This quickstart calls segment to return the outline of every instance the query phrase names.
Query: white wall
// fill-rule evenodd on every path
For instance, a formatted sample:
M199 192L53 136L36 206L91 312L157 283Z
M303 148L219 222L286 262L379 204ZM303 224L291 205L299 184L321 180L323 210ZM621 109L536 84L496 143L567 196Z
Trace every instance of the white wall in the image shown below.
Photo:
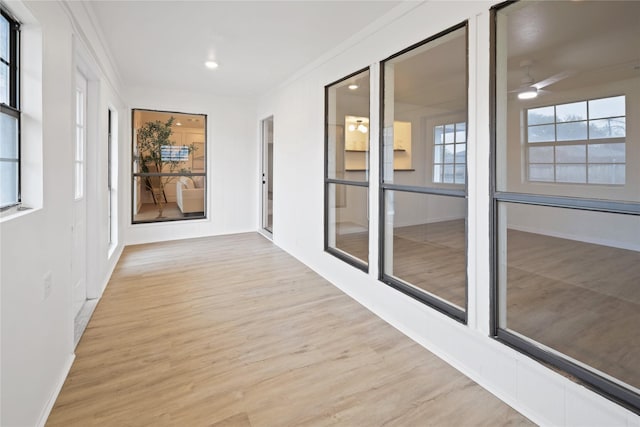
M254 121L273 114L275 123L274 242L308 265L375 313L473 379L535 422L544 425L639 425L639 418L621 407L489 337L490 302L489 239L489 69L490 0L469 2L434 2L401 4L399 13L391 13L387 22L381 21L343 44L317 64L262 98ZM371 140L371 164L376 166L379 158L377 128L379 105L376 79L378 62L392 54L464 20L469 20L469 93L468 202L469 316L468 325L462 325L377 281L378 201L378 174L373 168L370 181L370 274L356 269L323 251L323 154L324 86L372 63Z
M31 70L25 83L31 87L24 91L25 105L39 98L34 80L41 81L42 117L32 113L22 122L28 132L37 133L42 140L42 154L27 153L29 166L42 170L43 193L41 206L35 202L36 209L3 217L0 223L1 361L1 387L0 424L4 426L30 426L44 423L73 360L73 323L71 285L70 281L72 204L73 197L72 164L74 63L74 39L93 46L100 46L90 33L81 33L77 30L86 17L81 15L75 20L71 20L71 10L59 2L10 2L6 4L24 24L23 29L31 36L23 38L23 48L30 52L22 58L30 63L38 44L42 45L41 70ZM90 239L89 266L89 294L100 295L122 247L115 248L110 259L108 254L107 218L105 192L90 197L88 217L102 228ZM99 49L92 48L88 53L96 72L96 111L103 114L96 117L94 139L89 140L96 152L106 148L106 106L118 109L122 107L111 70L100 65ZM106 156L90 164L93 177L87 192L106 187ZM44 277L50 273L52 281L51 292L45 298ZM40 149L30 146L32 140L30 136L23 144L23 150ZM41 34L42 40L32 40L34 34Z
M120 242L135 243L255 230L258 226L259 166L259 120L274 115L274 241L320 273L384 319L437 354L538 423L560 425L640 425L638 417L526 357L488 338L489 300L488 160L489 152L488 104L489 2L436 2L403 4L387 22L379 21L306 72L264 97L257 107L249 100L136 88L130 90L124 103L119 78L93 26L92 17L81 3L31 2L26 5L11 0L7 4L27 23L34 17L44 39L42 63L42 118L30 117L32 129L42 128L42 159L33 159L43 165L41 208L0 221L1 396L0 425L25 426L43 424L73 359L73 327L70 279L72 180L74 37L84 43L95 68L98 115L94 188L99 192L88 209L97 226L90 275L95 296L102 292L123 245L109 258L106 231L106 173L106 107L118 111L119 195ZM372 170L370 194L371 269L368 275L323 252L323 87L330 83L467 18L470 22L469 196L469 326L459 324L377 281L377 172ZM130 199L131 107L208 114L208 219L177 223L131 225ZM372 88L371 163L377 165L377 90ZM50 271L53 284L50 296L44 298L43 279Z
M206 219L144 224L131 224L131 212L127 210L122 222L126 230L126 244L133 244L193 237L255 231L258 225L258 184L259 180L258 145L259 126L255 118L255 103L245 99L214 96L202 93L187 93L155 88L131 88L127 94L130 109L146 109L207 115L207 190ZM128 175L131 170L131 133L124 138L123 150L127 161L122 165ZM128 201L131 196L131 176L125 176L121 189ZM128 115L130 121L131 114L129 110Z

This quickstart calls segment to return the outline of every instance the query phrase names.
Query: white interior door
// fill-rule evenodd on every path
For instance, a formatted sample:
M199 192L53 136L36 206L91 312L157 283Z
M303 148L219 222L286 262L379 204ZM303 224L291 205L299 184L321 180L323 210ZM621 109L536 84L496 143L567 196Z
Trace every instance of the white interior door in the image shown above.
M86 124L87 108L87 95L88 83L86 77L79 72L76 72L75 99L76 112L75 117L75 131L73 147L74 157L74 193L72 227L72 243L71 274L73 286L73 316L77 316L87 298L87 233L86 218L87 206L85 190L86 184L86 144L87 128Z

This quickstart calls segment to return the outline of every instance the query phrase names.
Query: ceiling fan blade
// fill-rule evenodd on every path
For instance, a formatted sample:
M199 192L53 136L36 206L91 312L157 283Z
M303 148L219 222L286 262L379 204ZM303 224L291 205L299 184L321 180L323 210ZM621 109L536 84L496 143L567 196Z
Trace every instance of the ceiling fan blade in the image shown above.
M571 76L576 73L573 71L563 71L545 79L544 79L532 85L538 89L542 89L546 87L554 84Z

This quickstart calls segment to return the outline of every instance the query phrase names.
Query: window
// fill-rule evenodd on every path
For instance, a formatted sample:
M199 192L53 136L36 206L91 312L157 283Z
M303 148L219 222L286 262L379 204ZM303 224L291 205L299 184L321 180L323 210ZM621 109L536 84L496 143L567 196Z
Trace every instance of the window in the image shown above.
M20 193L21 184L20 177L20 139L21 117L19 101L19 24L2 9L0 19L0 151L0 208L5 208L19 204L21 200Z
M381 108L383 136L381 143L380 248L382 262L379 280L462 322L466 322L467 292L466 220L467 216L466 186L467 108L467 26L465 22L383 61L381 65L383 99Z
M161 149L161 157L163 162L173 162L171 161L184 162L189 159L189 147L185 146L162 146Z
M132 192L133 196L132 211L133 223L142 223L206 218L206 115L155 111L134 109L133 114L132 157L133 161Z
M625 181L625 141L626 133L625 96L612 97L533 108L526 111L527 122L528 176L529 181L568 183L624 185Z
M493 9L494 110L493 161L493 331L497 339L526 354L562 370L609 398L637 412L640 408L640 342L637 338L640 327L640 299L638 295L640 270L640 128L632 125L640 122L640 74L629 64L637 64L640 8L639 2L508 2ZM530 98L515 95L526 92Z
M434 127L434 164L433 183L439 183L464 184L466 171L466 122L439 125Z
M87 129L86 128L86 121L87 103L86 99L88 84L87 80L84 75L78 72L76 76L75 105L76 110L75 123L75 139L74 162L74 196L75 200L83 199L84 194L85 172L85 154Z
M365 271L368 269L369 239L369 208L368 204L369 154L369 114L370 94L369 85L370 73L368 69L355 73L325 87L325 251Z

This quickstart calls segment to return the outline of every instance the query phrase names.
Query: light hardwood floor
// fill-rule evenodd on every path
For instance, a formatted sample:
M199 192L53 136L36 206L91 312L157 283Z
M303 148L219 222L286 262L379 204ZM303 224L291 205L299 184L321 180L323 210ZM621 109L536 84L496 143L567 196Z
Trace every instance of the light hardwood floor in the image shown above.
M640 389L640 292L640 252L509 229L507 235L507 328L599 370L636 388ZM465 226L463 220L458 220L394 228L394 242L393 275L417 287L438 296L461 307L465 307ZM361 255L367 245L367 235L363 233L344 234L338 241L344 251Z
M257 234L253 233L127 247L77 349L76 359L48 421L48 426L204 426L314 426L331 425L362 426L487 425L530 425L529 421L454 369L363 308L325 280Z
M640 252L552 237L514 230L507 230L507 327L512 330L543 344L640 389Z
M400 227L394 228L393 271L386 272L418 288L429 292L463 309L466 305L466 280L465 227L464 220L454 220L434 223ZM353 232L336 235L336 247L362 260L367 260L368 249L368 234L364 232Z

